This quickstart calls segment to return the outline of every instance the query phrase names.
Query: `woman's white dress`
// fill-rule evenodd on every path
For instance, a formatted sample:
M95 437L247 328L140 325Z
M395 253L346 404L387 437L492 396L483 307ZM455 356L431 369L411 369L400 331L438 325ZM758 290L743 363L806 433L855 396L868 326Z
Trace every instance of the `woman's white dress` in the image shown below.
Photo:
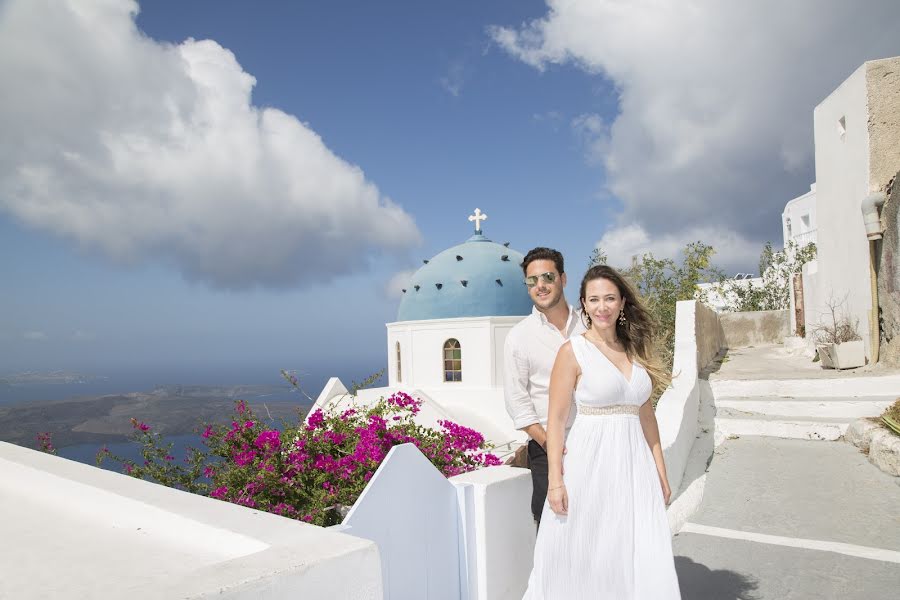
M545 501L534 553L534 565L524 600L678 600L680 596L662 490L652 454L644 436L636 409L649 399L652 386L649 376L641 366L634 363L630 382L591 341L579 335L571 337L571 345L582 372L575 391L575 399L580 409L568 436L564 461L564 480L569 498L568 516L557 516ZM628 408L609 408L623 405Z

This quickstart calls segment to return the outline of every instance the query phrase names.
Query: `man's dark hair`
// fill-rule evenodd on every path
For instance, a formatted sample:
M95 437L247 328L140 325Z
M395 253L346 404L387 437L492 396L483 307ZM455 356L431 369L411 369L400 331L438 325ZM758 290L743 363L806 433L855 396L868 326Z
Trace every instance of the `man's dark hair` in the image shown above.
M564 260L562 254L558 251L554 249L543 247L537 247L530 250L525 256L521 265L523 273L527 274L528 265L532 262L538 260L548 260L553 261L559 274L564 274Z

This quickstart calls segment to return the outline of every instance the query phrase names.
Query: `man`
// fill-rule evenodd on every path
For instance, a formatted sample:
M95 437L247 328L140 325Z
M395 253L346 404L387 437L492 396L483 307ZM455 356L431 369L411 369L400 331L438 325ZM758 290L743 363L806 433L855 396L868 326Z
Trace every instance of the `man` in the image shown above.
M558 251L538 246L527 253L521 265L525 278L525 284L534 306L531 314L513 327L507 337L504 348L504 391L506 406L516 428L524 431L529 437L527 452L533 481L532 512L539 526L548 486L548 461L545 447L550 375L558 350L571 336L585 331L580 310L576 311L565 301L564 290L566 283L563 257ZM573 406L566 429L570 428L576 412Z

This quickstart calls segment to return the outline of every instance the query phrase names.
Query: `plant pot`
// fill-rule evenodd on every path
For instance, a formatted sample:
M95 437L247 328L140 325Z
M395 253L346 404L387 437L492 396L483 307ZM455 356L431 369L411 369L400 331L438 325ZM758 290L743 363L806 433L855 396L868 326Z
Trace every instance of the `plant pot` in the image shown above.
M853 341L836 344L818 344L817 349L823 368L846 369L860 367L865 364L865 348L862 340Z

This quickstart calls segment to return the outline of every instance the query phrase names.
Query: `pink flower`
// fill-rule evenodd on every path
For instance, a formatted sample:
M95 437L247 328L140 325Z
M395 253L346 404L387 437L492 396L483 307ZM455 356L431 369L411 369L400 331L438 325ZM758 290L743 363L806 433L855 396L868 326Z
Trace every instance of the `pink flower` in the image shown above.
M235 452L232 457L236 465L243 467L248 465L252 463L256 457L256 451L252 450L240 452Z
M255 445L259 448L264 450L273 451L279 449L281 444L280 439L280 432L277 430L268 430L260 433L255 440Z
M227 493L228 489L226 486L221 486L214 489L211 493L210 491L210 496L217 499L223 499Z
M205 429L201 435L202 438L207 439L213 435L213 430L212 426L208 425L207 425Z
M323 424L325 419L323 413L321 409L316 409L307 419L308 430L315 429L319 427Z
M142 432L148 432L151 428L143 422L138 422L136 419L132 418L131 423L134 429L138 429Z

